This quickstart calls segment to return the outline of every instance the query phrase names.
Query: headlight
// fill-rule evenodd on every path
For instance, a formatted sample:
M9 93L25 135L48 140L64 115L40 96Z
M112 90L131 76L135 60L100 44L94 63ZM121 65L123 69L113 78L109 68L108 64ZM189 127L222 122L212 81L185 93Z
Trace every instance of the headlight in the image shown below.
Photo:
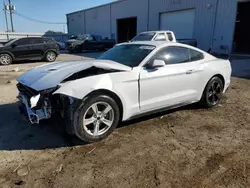
M30 102L31 108L32 108L36 107L41 95L39 94L30 98Z

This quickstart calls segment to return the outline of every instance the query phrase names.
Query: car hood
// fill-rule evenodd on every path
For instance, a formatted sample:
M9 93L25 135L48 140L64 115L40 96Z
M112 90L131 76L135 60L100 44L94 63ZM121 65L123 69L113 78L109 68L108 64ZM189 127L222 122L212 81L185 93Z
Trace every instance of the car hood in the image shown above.
M129 71L133 68L118 63L113 61L105 60L85 60L81 61L61 62L51 63L53 64L47 64L31 69L23 74L16 79L20 83L38 91L55 87L59 84L64 80L73 74L89 68L94 67L103 69L108 70Z
M79 40L74 39L70 39L66 41L68 42L66 43L72 43L77 41Z

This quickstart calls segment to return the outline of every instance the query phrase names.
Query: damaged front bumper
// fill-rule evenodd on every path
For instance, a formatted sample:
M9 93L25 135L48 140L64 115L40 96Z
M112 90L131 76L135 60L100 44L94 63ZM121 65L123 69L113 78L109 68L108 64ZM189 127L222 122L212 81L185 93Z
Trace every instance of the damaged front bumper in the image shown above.
M51 118L51 106L45 101L43 101L42 107L38 109L37 110L36 105L40 97L40 95L37 95L30 98L30 100L28 100L28 98L25 94L21 93L18 93L20 94L16 97L19 99L19 109L27 115L29 120L31 123L32 124L37 124L41 121L39 120L47 119Z

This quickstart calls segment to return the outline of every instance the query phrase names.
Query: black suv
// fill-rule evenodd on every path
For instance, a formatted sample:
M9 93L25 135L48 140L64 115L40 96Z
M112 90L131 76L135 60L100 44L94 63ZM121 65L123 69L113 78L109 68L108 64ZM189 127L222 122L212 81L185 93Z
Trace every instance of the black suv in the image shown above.
M7 43L2 47L0 47L0 64L3 65L8 65L12 63L13 61L17 60L38 59L42 59L48 62L52 62L56 60L56 59L59 54L59 50L58 46L56 42L53 38L31 37L26 37L28 38L13 39Z

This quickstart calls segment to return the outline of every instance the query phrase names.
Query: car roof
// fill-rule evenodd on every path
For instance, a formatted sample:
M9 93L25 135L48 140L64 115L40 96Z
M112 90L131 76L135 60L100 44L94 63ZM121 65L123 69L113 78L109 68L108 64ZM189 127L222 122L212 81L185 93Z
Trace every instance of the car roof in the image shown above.
M15 38L15 40L24 39L53 39L53 37L23 37L19 38Z
M157 47L161 45L162 45L168 41L134 41L132 42L127 42L119 44L118 45L134 44L143 45L152 45Z
M119 44L118 45L134 44L141 45L151 45L157 47L162 47L170 45L173 46L185 46L189 47L189 46L179 43L175 42L165 41L133 41L131 42L127 42Z
M149 45L157 47L155 48L160 48L169 46L173 46L184 47L198 51L203 52L201 53L206 53L206 52L198 48L188 45L176 42L164 41L135 41L133 42L128 42L117 44L120 45L130 45L134 44L141 45Z
M157 31L149 31L138 33L141 34L152 33L156 33L169 32L173 32L169 30L159 30Z

